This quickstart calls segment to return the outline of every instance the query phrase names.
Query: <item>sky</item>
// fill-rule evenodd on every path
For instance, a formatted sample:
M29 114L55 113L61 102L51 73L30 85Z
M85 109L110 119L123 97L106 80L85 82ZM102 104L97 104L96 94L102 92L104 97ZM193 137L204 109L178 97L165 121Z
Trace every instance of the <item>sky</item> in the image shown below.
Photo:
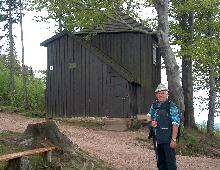
M25 65L31 66L35 71L41 70L45 70L47 67L47 51L46 47L40 46L40 43L51 37L56 34L53 32L57 29L54 25L54 23L50 23L38 22L34 20L33 20L35 13L32 12L27 14L23 17L23 21L24 49L24 61ZM15 40L16 47L16 51L17 51L19 57L21 57L20 29L20 25L16 25L13 31L16 33L17 37Z
M37 75L37 71L42 70L46 70L47 68L47 51L46 47L40 46L40 43L51 37L56 34L53 32L57 29L56 28L54 23L50 23L38 22L33 20L35 14L37 13L29 13L23 18L23 22L24 46L24 52L25 60L24 58L25 65L31 66ZM203 110L203 112L199 107L195 107L195 114L196 122L201 123L207 120L208 116L208 112ZM18 24L17 26L15 26L13 30L16 34L17 38L15 39L16 49L18 56L20 56L19 60L21 61L21 52L20 33L20 29ZM167 84L166 79L166 74L164 70L162 73L163 80L162 78L162 83L163 83ZM220 117L216 117L218 118L215 118L215 123L220 123ZM196 95L203 95L202 91Z

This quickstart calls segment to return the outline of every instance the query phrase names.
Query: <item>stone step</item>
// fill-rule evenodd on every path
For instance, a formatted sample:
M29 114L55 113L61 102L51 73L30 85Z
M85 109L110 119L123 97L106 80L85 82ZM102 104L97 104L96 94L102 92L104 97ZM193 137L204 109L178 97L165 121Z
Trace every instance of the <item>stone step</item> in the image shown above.
M104 124L112 124L110 125L117 124L127 124L129 120L128 118L108 118L103 120Z
M124 131L128 130L128 123L129 119L127 118L110 118L103 120L104 126L103 124L103 129L107 130L116 131Z
M103 125L103 129L107 130L112 131L122 132L128 130L128 129L127 125L119 125L113 124L115 125Z
M147 115L145 114L137 114L137 120L139 120L143 121L147 120Z

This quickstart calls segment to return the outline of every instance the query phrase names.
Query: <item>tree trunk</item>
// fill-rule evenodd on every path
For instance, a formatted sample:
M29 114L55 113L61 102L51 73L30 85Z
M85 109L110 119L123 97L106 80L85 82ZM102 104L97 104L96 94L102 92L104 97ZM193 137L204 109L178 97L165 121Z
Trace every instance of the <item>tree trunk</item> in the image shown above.
M213 135L214 129L214 122L215 106L216 93L215 82L215 70L213 65L211 64L209 64L209 89L210 87L209 96L209 109L207 125L207 133L211 135ZM208 15L208 36L211 37L212 37L212 33L211 22L212 14L209 10ZM209 51L209 57L212 57L212 53L213 52Z
M207 125L207 133L211 135L213 135L214 129L214 121L215 105L216 94L215 83L215 79L214 74L215 74L213 65L210 64L209 69L209 84L210 88L209 95L209 109Z
M171 97L177 105L182 115L184 114L185 108L184 101L183 90L180 83L180 75L179 66L178 66L176 61L175 56L170 46L169 41L169 32L168 13L168 4L169 0L154 0L153 2L158 14L158 26L160 34L159 37L159 45L160 51L165 63L167 77L168 79L170 94Z
M185 109L184 118L184 126L187 127L195 127L194 109L193 104L193 86L192 67L192 61L190 56L182 56L182 82L184 98ZM185 46L187 47L192 45L193 37L193 27L194 19L194 15L192 12L188 14L181 14L179 21L181 29L185 31L188 35L183 37L183 42L184 46L180 46L183 51Z
M10 103L13 104L14 100L14 92L15 88L14 75L14 54L13 50L14 51L13 47L14 41L12 31L13 20L12 19L12 0L9 0L9 17L8 21L9 27L9 46L10 44L9 49L9 62L10 62L9 66L10 74L9 85L9 89Z
M24 58L24 48L23 33L23 21L22 6L23 6L21 0L19 0L20 6L20 21L21 37L22 53L22 72L23 88L23 106L26 111L28 108L28 100L27 85L27 70L25 69Z
M184 101L186 108L185 106L184 121L184 126L187 127L195 127L194 109L193 104L193 88L192 67L192 63L191 59L187 59L189 58L183 56L182 61L182 81L184 97Z

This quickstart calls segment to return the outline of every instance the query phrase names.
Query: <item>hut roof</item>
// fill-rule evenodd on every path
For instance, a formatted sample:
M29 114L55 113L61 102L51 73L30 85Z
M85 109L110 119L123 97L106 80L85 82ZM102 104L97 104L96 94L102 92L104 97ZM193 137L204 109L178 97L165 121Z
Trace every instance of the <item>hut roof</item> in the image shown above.
M135 20L127 14L124 13L120 11L116 11L118 12L115 12L115 17L113 18L109 17L107 21L103 24L92 29L84 29L75 33L75 34L92 33L98 33L115 32L141 32L137 30L143 30L147 32L152 33L152 31L151 29L144 26L140 23Z

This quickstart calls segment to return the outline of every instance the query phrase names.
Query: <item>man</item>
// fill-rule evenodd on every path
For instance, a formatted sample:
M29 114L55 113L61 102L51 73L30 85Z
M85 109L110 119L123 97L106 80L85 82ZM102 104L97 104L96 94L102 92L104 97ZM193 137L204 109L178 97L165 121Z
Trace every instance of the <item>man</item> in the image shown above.
M151 121L151 125L153 128L155 135L156 148L155 148L157 159L157 166L159 170L175 170L177 169L176 162L176 155L175 151L176 145L176 141L178 130L178 129L180 122L180 118L177 107L176 106L173 102L168 100L168 93L169 91L164 84L159 84L155 91L155 95L157 100L152 104L150 109L147 115L147 121Z

